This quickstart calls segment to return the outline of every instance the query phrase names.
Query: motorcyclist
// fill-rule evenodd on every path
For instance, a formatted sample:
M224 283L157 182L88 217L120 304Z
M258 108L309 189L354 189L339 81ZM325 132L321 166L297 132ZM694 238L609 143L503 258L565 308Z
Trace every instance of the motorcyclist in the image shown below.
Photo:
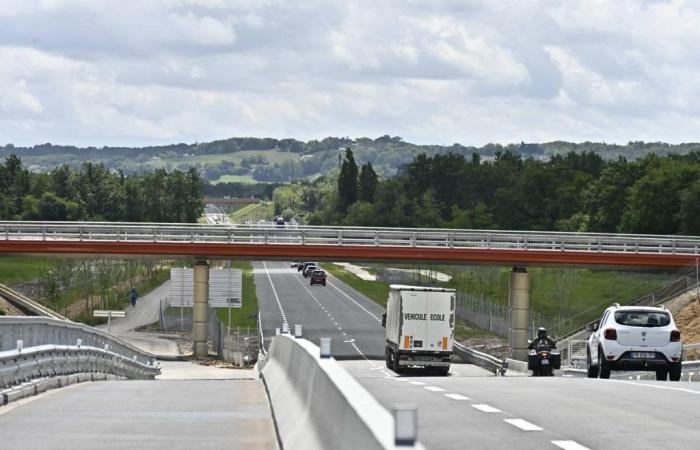
M554 340L548 337L546 328L542 327L539 327L537 333L537 337L531 341L527 348L531 350L536 349L542 347L546 347L551 350L556 348L556 344Z

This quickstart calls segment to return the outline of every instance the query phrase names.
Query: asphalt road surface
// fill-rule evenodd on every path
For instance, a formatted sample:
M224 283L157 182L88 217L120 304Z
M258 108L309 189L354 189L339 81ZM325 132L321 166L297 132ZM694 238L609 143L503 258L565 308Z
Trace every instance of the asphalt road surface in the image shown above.
M81 384L48 392L27 402L21 402L0 408L0 447L4 449L60 449L73 450L118 449L188 450L193 449L278 449L272 417L262 383L258 380L189 380L128 381L109 381Z
M281 328L283 322L287 322L292 332L295 324L301 324L303 328L303 336L319 345L319 337L331 337L332 353L338 359L384 359L385 329L381 325L381 316L384 310L374 302L358 293L336 278L329 275L326 286L318 285L310 286L308 279L291 267L291 263L279 262L255 262L254 266L256 287L259 303L263 331L269 346L269 340L275 333L275 328Z
M567 450L596 449L700 449L700 384L618 380L595 380L562 377L542 378L520 377L495 377L490 373L469 364L453 364L448 377L423 376L418 371L400 377L386 368L383 360L384 330L375 318L381 318L382 308L331 276L329 286L308 286L308 282L286 262L255 263L257 287L265 336L274 335L274 329L284 321L304 324L304 336L317 343L320 336L331 336L340 359L361 359L356 361L342 361L343 366L388 410L399 404L413 404L419 411L419 439L428 449L519 449L562 448ZM344 342L353 339L354 346Z
M398 376L384 367L380 361L344 361L343 366L388 410L394 405L410 403L417 407L419 418L419 440L429 449L462 449L466 448L519 449L559 448L572 449L699 449L700 433L697 424L700 417L700 384L647 381L605 380L560 377L544 378L518 377L495 377L469 365L453 365L449 377L421 376L417 374Z

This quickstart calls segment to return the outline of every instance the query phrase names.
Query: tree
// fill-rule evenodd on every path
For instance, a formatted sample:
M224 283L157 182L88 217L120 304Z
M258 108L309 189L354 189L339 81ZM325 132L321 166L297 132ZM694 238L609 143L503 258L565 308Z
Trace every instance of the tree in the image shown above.
M680 233L688 235L700 235L700 180L693 183L689 188L684 190L680 196L681 203L680 208Z
M358 193L359 200L371 203L374 199L378 183L378 178L370 162L368 162L361 167L359 179L359 195Z
M343 160L338 180L339 208L340 212L345 213L350 206L358 200L358 169L352 150L348 147L345 154L345 159Z

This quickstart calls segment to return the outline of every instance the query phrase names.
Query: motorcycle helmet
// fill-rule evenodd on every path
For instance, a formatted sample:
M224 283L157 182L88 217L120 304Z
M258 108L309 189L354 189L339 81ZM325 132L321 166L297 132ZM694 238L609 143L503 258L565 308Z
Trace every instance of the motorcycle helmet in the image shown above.
M547 338L547 332L546 328L542 327L539 327L537 333L537 337L540 339Z

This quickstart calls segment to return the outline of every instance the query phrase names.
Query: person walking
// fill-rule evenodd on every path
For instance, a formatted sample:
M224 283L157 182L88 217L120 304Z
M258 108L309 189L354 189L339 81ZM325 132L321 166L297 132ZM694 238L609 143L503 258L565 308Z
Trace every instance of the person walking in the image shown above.
M136 301L138 296L135 287L132 287L130 291L129 295L131 302L132 307L135 307Z

